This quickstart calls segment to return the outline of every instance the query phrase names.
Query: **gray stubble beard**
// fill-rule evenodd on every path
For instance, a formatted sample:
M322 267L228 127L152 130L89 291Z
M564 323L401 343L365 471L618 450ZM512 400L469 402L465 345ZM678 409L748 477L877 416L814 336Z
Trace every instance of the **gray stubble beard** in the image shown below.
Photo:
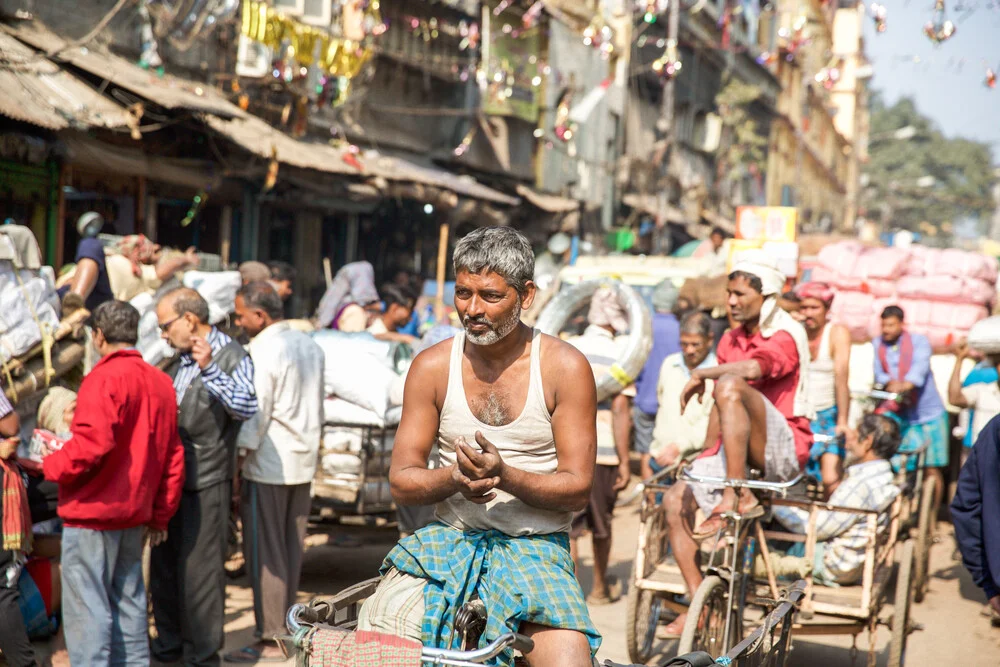
M483 346L487 346L495 344L502 340L516 329L519 323L522 310L520 299L518 299L514 308L508 318L500 321L495 324L487 322L492 328L484 334L474 334L468 330L468 326L464 326L467 340L474 345Z

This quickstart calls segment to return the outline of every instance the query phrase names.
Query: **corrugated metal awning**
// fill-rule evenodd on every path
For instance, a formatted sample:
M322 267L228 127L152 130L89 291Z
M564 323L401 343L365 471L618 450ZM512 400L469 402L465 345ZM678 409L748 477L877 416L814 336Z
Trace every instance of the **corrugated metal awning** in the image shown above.
M209 113L225 118L243 117L248 115L209 85L168 75L160 76L112 53L93 46L71 46L62 38L37 21L27 21L13 25L2 26L4 31L49 56L51 60L68 63L93 75L100 77L137 96L151 101L169 110L184 110Z
M401 158L382 155L375 151L366 151L363 160L365 170L368 174L390 181L408 182L433 187L452 192L458 196L512 206L517 205L520 200L488 187L469 176L460 175L440 169L418 165Z
M329 144L295 139L254 116L225 120L212 115L205 115L202 119L209 127L233 141L255 155L270 159L274 154L279 163L301 168L337 174L363 176L365 172L361 171L345 162L347 150L335 148Z
M0 32L0 115L51 130L60 130L68 128L86 129L92 127L114 128L126 125L126 114L122 107L101 95L85 82L78 79L15 38Z
M524 185L519 184L516 188L518 194L534 206L546 212L555 214L572 212L580 210L580 202L576 200L565 197L538 192Z

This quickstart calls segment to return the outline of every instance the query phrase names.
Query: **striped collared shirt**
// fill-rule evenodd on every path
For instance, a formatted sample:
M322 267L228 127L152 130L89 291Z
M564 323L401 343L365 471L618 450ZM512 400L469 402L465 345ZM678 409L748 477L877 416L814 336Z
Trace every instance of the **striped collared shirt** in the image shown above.
M254 385L254 365L249 355L243 358L230 375L223 372L214 360L202 371L189 352L180 355L180 367L173 381L179 408L186 392L192 381L200 374L202 383L213 398L219 401L232 417L240 421L248 419L257 412L257 400ZM206 339L212 350L213 356L231 342L231 338L213 326Z
M864 515L852 513L821 510L817 511L816 534L818 541L826 542L823 562L826 578L844 584L853 583L859 579L863 570L867 540L867 524ZM848 466L844 478L831 495L829 503L836 506L880 511L878 527L880 533L888 524L888 509L900 490L893 484L894 476L890 463L883 459ZM791 507L776 507L774 513L779 522L791 532L803 534L807 532L809 513L803 509Z
M7 398L5 394L2 386L0 386L0 419L5 417L14 411L14 407Z

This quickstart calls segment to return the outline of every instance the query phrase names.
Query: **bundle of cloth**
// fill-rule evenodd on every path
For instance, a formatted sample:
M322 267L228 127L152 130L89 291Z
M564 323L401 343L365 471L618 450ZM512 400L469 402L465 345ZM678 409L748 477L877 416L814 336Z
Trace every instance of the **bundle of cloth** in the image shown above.
M18 225L2 225L0 229L0 362L6 362L23 354L42 341L44 335L50 334L58 327L60 307L55 285L55 277L51 267L42 266L41 256L35 237L29 228Z
M819 264L813 269L811 280L828 284L837 292L831 311L833 321L846 326L857 343L878 335L881 311L888 305L898 305L905 311L908 330L926 335L936 349L947 347L966 337L974 324L988 315L995 302L998 265L997 259L982 254L954 249L939 249L916 246L909 248L870 248L856 242L846 241L825 246L818 255Z

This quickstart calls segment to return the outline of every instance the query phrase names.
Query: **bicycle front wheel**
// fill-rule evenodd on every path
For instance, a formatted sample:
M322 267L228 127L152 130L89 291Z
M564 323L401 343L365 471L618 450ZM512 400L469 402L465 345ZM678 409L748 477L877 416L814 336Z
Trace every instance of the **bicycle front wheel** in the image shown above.
M727 615L730 615L729 584L719 576L712 575L705 578L695 593L688 611L688 615L681 636L678 649L679 655L702 650L715 658L724 655L729 649L724 640ZM733 612L733 629L740 621Z

